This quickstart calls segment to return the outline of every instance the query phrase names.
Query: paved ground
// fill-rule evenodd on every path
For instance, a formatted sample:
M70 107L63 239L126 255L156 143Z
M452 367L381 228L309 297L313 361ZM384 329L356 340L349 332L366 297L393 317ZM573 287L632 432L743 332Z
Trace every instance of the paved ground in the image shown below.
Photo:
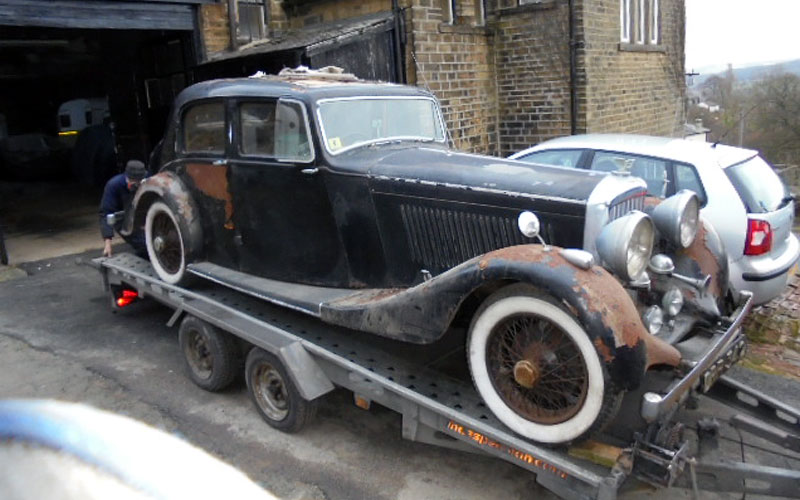
M238 468L279 497L290 499L483 499L490 495L506 498L553 498L536 484L533 475L499 460L449 451L401 440L401 416L378 406L367 412L353 406L350 393L339 391L325 397L316 421L297 436L282 434L263 423L253 409L241 382L221 394L210 394L194 386L184 374L175 331L164 326L171 312L155 303L143 302L120 314L110 312L97 270L77 264L75 255L21 265L29 276L0 283L0 394L0 398L35 397L82 402L135 418L183 437ZM787 401L798 405L796 385L789 383L783 388L770 376L747 371L744 376L752 377L768 391L775 391ZM624 497L690 498L686 490L653 493L649 487L632 484L626 488ZM735 434L728 434L723 447L729 459L739 459L741 447ZM701 412L724 417L725 409L705 402ZM764 462L764 456L756 449L747 448L746 460ZM772 464L800 468L800 461L778 457ZM97 251L81 256L88 259Z

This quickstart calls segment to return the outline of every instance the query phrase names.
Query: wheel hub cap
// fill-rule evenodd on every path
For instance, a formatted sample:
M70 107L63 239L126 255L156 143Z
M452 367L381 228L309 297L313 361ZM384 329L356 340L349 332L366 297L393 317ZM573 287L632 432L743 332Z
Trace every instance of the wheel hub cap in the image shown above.
M158 236L153 239L153 245L156 252L160 252L163 251L165 244L164 238L160 236Z
M539 371L538 366L526 359L517 362L514 366L514 379L522 387L529 389L533 388L539 380Z

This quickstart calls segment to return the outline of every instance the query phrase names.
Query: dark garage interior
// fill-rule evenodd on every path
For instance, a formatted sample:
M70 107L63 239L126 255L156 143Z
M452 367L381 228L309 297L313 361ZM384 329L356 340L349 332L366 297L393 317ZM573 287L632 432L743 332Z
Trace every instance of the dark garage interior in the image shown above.
M97 221L97 209L105 180L119 172L129 158L147 161L150 151L162 135L172 98L191 81L190 69L196 65L194 35L195 12L191 6L137 2L126 3L124 11L104 1L82 2L40 2L15 3L0 10L0 167L0 227L4 233L11 263L49 257L40 247L52 246L75 251L102 247Z

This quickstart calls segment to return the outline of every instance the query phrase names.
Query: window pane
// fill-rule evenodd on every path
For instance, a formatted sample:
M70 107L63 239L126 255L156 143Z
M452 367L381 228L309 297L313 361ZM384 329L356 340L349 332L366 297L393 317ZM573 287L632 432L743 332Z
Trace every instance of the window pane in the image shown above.
M630 6L632 0L620 0L620 34L622 42L630 42L631 10Z
M677 164L675 167L675 188L676 192L683 189L687 189L696 192L699 198L700 198L701 204L705 204L706 198L704 190L698 175L694 167L689 165Z
M275 156L280 159L306 162L313 158L310 139L306 124L306 120L303 106L299 103L293 102L279 101L277 108L274 142L275 146Z
M258 3L244 2L240 1L238 4L239 22L239 38L251 41L260 39L264 37L264 33L265 15L263 3Z
M667 178L666 173L666 162L661 160L618 153L604 152L596 152L593 159L591 167L592 170L608 172L617 171L627 172L634 176L644 179L647 184L648 194L659 197L664 197L666 193Z
M725 169L726 173L747 207L749 213L765 213L779 209L785 202L785 198L788 194L787 190L783 183L770 165L761 158L757 156L745 162Z
M262 103L245 103L240 106L241 136L241 152L246 155L274 156L275 102L264 102Z
M222 153L225 149L225 116L223 103L219 102L195 105L185 113L183 122L184 140L184 152L209 152Z
M552 150L550 151L541 151L532 153L523 157L517 158L517 160L532 163L576 168L583 150Z
M649 19L650 23L649 34L649 40L651 44L658 44L659 40L659 0L650 0L650 10Z

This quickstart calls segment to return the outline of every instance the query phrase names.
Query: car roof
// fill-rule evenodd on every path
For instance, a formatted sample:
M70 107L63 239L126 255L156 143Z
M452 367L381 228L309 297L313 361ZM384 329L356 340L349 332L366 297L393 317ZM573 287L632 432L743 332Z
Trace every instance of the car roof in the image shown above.
M315 101L324 98L370 96L410 96L433 97L430 93L423 89L411 86L362 80L327 80L311 77L305 78L273 76L259 76L255 77L211 80L198 83L184 89L176 99L175 105L178 109L189 102L199 99L219 97L294 97L299 99Z
M558 149L588 149L624 152L646 156L657 157L674 161L695 164L710 161L724 168L740 163L759 154L754 150L713 143L675 138L630 134L583 134L562 137L546 141L515 155L517 156L536 151Z

